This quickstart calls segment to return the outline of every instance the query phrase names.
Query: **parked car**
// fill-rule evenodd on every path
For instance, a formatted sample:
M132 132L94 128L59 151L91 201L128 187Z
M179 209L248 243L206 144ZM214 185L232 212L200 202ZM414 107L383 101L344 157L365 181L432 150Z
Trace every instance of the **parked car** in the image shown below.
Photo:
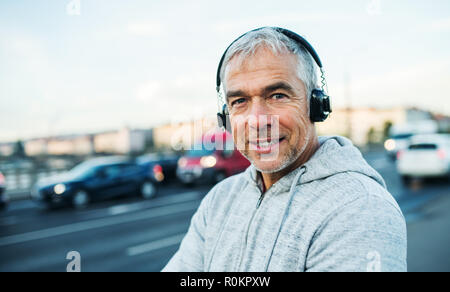
M434 134L438 132L438 125L435 120L419 120L414 122L410 122L403 124L393 125L390 130L390 138L386 140L384 145L387 152L390 157L394 160L397 158L397 153L408 148L410 138L416 135L427 135Z
M38 182L32 190L32 198L37 202L47 207L51 207L63 205L70 205L76 208L83 207L94 201L105 200L115 197L135 194L139 194L146 199L153 198L156 194L156 183L153 177L150 176L147 170L133 161L127 159L122 157L107 157L103 158L98 158L86 161L80 164L65 174Z
M176 154L168 153L151 153L138 157L136 161L138 164L147 169L150 174L157 182L164 183L170 182L176 180L176 171L178 163L180 156Z
M405 183L409 182L411 178L416 177L422 178L431 177L444 177L450 175L450 139L448 135L435 135L427 135L413 136L410 141L408 148L405 150L399 151L397 157L397 169L402 178Z
M384 145L387 152L389 156L392 160L396 160L398 152L407 149L409 145L409 139L414 135L411 133L403 133L401 134L394 135L389 138L389 139L385 141Z
M7 201L6 194L5 196L6 184L4 175L0 172L0 209L1 209L5 208L8 202Z
M230 176L244 171L251 163L234 147L232 138L230 134L226 132L221 132L203 136L201 141L198 141L194 147L178 160L177 176L184 184L191 184L199 182L203 182L216 183Z

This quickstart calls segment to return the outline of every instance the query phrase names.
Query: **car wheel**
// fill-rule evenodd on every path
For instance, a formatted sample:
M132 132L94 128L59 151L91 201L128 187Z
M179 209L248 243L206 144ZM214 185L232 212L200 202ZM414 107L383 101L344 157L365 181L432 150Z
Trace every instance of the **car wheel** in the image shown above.
M404 185L409 186L411 182L411 177L407 176L402 176L401 179L402 177L402 181Z
M183 186L188 188L192 188L196 186L196 182L183 182Z
M76 192L72 199L72 205L77 209L83 208L87 206L89 204L90 200L89 194L85 191L79 191L77 192Z
M151 182L144 182L141 187L140 193L141 191L141 196L145 199L150 199L155 197L156 195L156 189L155 185Z

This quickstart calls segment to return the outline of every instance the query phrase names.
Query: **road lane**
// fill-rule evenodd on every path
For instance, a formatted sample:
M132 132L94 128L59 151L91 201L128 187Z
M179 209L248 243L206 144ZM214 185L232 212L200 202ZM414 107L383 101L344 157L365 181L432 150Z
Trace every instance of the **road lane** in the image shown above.
M185 233L183 232L184 233L174 235L169 237L150 242L136 246L131 247L127 248L126 253L129 256L135 256L155 251L164 248L176 245L180 243L184 237Z
M99 267L111 269L122 262L128 263L134 259L139 261L139 256L129 257L125 252L130 246L136 246L159 240L186 232L195 209L174 214L116 225L111 225L97 229L86 230L82 232L70 233L61 236L39 239L7 246L0 248L0 256L2 260L0 264L0 271L65 271L65 266L68 261L64 258L69 251L79 251L82 261L82 271L103 271ZM109 262L112 267L107 267ZM164 262L167 259L159 259Z
M155 254L167 256L154 258L154 253L136 256L131 261L125 251L130 247L142 245L176 235L184 234L187 230L192 216L204 196L209 190L209 186L201 186L193 188L168 188L164 194L152 200L144 201L136 199L115 200L94 205L85 210L62 209L51 212L39 212L35 209L29 208L27 212L17 213L16 208L11 212L6 211L0 215L0 222L11 224L10 228L4 228L0 230L2 244L8 244L0 247L0 271L65 271L65 266L68 262L65 258L67 252L74 250L79 251L82 256L84 271L114 271L116 267L133 267L133 270L148 271L150 266L155 267L162 267L177 246L176 242L167 249L163 245L161 251ZM152 257L151 263L142 261L142 257L147 258ZM52 227L44 229L30 227L50 226ZM23 230L29 228L28 232L20 234L19 230ZM19 220L23 214L27 221ZM41 224L28 224L39 220ZM134 262L142 262L138 264L129 265Z
M450 272L450 211L450 195L448 192L434 200L422 208L422 215L420 220L416 220L408 225L408 271L415 272Z
M70 224L60 226L26 233L12 235L0 238L0 247L20 243L64 235L72 233L107 227L113 225L128 223L147 219L151 219L163 216L172 215L183 212L188 211L196 210L199 204L196 202L189 202L187 203L182 203L156 208L146 211L137 212L126 216L117 216L92 220Z
M56 227L94 219L97 219L114 215L119 215L123 213L148 209L160 206L164 206L180 202L194 201L203 198L207 191L201 188L191 190L187 190L179 189L175 195L167 195L150 200L134 199L115 200L92 205L85 209L81 210L77 210L69 208L49 211L44 211L37 208L29 209L27 213L19 213L7 211L0 216L0 226L4 226L0 230L0 237L4 237L13 234L17 234L31 232L38 230Z

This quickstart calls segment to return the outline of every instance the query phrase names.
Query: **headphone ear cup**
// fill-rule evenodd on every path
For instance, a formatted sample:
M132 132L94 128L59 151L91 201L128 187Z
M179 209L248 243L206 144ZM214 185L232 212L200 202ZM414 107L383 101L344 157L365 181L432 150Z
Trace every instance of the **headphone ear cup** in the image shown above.
M226 126L226 118L223 113L217 113L218 124L219 128L225 128Z
M226 106L224 106L222 111L221 113L217 113L218 122L218 126L231 133L231 125L228 112Z
M311 94L310 103L310 118L312 122L322 122L326 120L331 112L331 106L329 96L326 95L322 90L318 89L314 89Z

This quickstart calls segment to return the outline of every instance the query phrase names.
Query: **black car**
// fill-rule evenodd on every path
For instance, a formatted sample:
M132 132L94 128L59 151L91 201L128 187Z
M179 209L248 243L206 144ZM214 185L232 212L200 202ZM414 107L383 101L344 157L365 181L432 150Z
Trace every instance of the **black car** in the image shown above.
M0 209L1 209L5 208L7 204L7 200L5 194L6 187L5 183L5 179L4 175L0 172Z
M153 198L156 194L156 181L148 172L145 168L126 158L120 157L108 157L104 158L98 158L86 161L80 164L65 174L38 182L32 190L32 198L37 202L47 207L53 207L63 205L70 205L76 208L83 207L91 202L109 199L115 197L133 194L139 194L146 199Z
M180 156L176 154L168 153L151 153L138 157L136 161L140 165L146 169L155 180L161 183L165 183L177 180L176 172Z

